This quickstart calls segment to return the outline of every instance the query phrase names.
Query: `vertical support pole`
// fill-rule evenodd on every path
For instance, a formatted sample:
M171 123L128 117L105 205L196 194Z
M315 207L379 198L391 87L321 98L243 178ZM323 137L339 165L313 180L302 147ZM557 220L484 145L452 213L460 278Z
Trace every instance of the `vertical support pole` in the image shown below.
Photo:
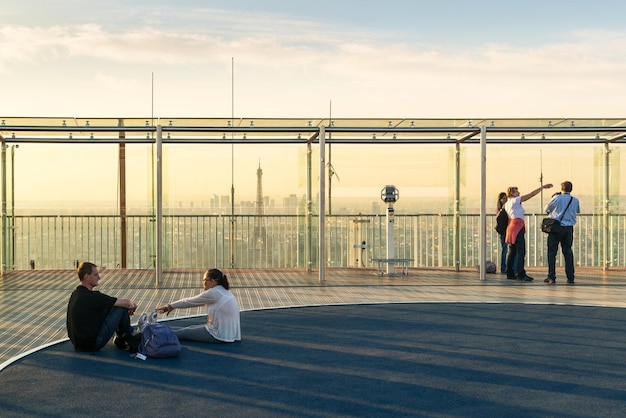
M455 271L460 271L460 236L461 238L460 229L460 165L461 167L460 158L460 143L455 143L455 190L454 229L454 255Z
M603 270L607 271L611 265L611 261L610 236L609 219L610 221L610 194L609 190L610 186L610 152L609 143L605 143L604 146L604 187L604 199L603 218L604 222L603 241L603 251L604 257Z
M7 146L3 137L0 146L1 144L1 153L0 155L2 171L1 205L2 227L2 235L1 268L0 275L4 276L6 272L7 262L8 241L7 224L7 178L6 174L7 170L6 163L6 150Z
M118 163L119 167L119 199L120 231L121 235L120 239L121 243L121 255L120 253L121 261L120 266L123 270L127 268L127 227L126 194L126 164L125 142L120 142L119 145ZM125 131L119 131L119 139L125 139ZM118 127L124 127L124 120L120 118L118 121Z
M11 218L10 229L11 233L10 256L10 270L15 270L15 255L16 233L15 202L15 149L19 148L19 144L11 145Z
M387 229L387 240L386 259L390 260L395 258L394 247L394 211L393 204L391 201L388 205L386 213ZM387 262L386 274L390 275L394 274L394 266L392 262Z
M328 195L328 216L332 215L332 178L333 174L332 161L331 157L332 155L332 147L331 143L329 143L328 152L328 162L329 160L328 169L328 186L329 190ZM330 132L329 134L329 138L330 138L332 134Z
M158 287L162 281L162 258L163 254L162 243L162 225L163 203L162 194L163 196L162 183L162 127L159 123L157 126L156 145L156 207L156 286Z
M306 228L305 251L305 259L306 271L310 273L312 270L312 145L310 139L307 143L307 180L306 213Z
M235 244L235 205L234 201L235 199L235 195L234 180L231 186L231 205L230 228L230 251L231 255L230 260L230 267L231 269L235 267L235 253L236 249ZM232 167L233 172L234 170L234 163ZM232 146L234 150L234 143Z
M486 278L485 274L486 272L486 126L482 125L481 130L480 146L481 152L481 183L480 190L481 188L480 209L480 280L485 282Z
M230 229L230 250L231 254L230 265L231 269L235 267L235 198L234 175L234 168L235 164L234 159L234 140L231 146L231 206ZM234 56L231 59L231 128L234 128L234 62ZM234 131L231 134L231 139L234 139Z
M324 126L320 127L319 138L320 157L319 166L319 177L320 181L319 186L319 261L319 282L322 283L325 281L325 235L325 137L326 135Z

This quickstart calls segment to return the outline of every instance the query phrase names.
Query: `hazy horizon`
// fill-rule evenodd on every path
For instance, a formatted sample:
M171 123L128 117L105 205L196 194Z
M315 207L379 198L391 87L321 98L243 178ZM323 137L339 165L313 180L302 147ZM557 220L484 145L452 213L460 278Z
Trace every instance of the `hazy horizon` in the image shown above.
M211 145L199 146L168 146L163 155L163 207L175 209L192 201L196 205L208 204L216 198L227 197L230 206L231 186L235 188L235 203L256 202L257 184L257 169L261 166L263 195L275 200L274 206L282 207L282 199L295 194L299 200L307 194L306 147L293 145L279 146L241 145L232 150L230 146ZM330 182L326 176L326 196L331 190L333 206L338 210L344 198L347 202L366 200L363 211L368 210L372 202L380 201L382 187L393 184L399 191L400 199L397 205L399 210L413 200L437 212L447 212L453 203L455 184L455 150L453 146L417 145L333 145L331 162L335 174ZM7 170L7 208L17 210L58 207L89 208L110 205L113 211L118 205L118 145L49 145L25 144L14 151L15 170ZM490 145L487 149L486 171L487 175L487 212L493 211L498 193L516 185L523 195L538 187L540 178L546 183L553 183L555 188L544 191L544 205L564 180L573 181L575 196L604 196L605 175L603 146L581 145ZM154 199L150 146L126 146L126 199L128 208L150 208ZM465 208L479 207L480 191L480 151L478 146L461 146L460 163L460 197ZM609 175L612 204L619 204L626 192L626 182L621 181L621 145L611 145ZM319 195L319 146L312 149L311 185L313 196ZM539 195L524 204L528 211L539 211L540 200ZM604 199L595 198L581 204L581 210L591 212L591 206ZM14 180L15 190L10 189Z
M116 215L120 212L117 202L107 201L93 202L88 206L80 206L78 201L50 201L44 206L34 202L15 208L15 216L42 215L80 215L85 214ZM326 214L331 204L332 214L341 215L355 215L359 213L366 215L378 214L385 215L387 204L381 201L379 197L338 197L326 198ZM405 197L394 203L395 214L453 214L455 209L453 197ZM190 201L164 202L163 209L165 214L183 215L188 214L216 214L229 215L232 209L231 204L216 206L209 200ZM283 204L290 196L275 197L265 196L265 200L271 203L264 206L264 214L302 214L306 195L296 196L298 204ZM581 213L586 214L597 213L603 209L600 198L589 195L575 194L581 203ZM461 197L461 212L468 214L480 214L480 198ZM255 200L238 200L236 195L235 214L252 215L256 214ZM128 215L145 215L153 213L155 207L127 204L126 211ZM523 204L528 215L541 213L541 196L536 196ZM626 213L626 206L620 202L626 202L626 195L614 197L614 206L610 207L620 213ZM495 200L487 202L486 210L488 215L495 212ZM313 201L313 213L318 214L318 199L316 194ZM544 195L544 207L549 201L552 194ZM221 197L230 199L230 195Z

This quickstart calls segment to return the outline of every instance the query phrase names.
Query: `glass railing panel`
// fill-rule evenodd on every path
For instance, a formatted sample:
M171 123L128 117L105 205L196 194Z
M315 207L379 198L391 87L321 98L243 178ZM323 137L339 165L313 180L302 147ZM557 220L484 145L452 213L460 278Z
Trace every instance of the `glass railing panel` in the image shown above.
M169 215L163 217L163 268L206 268L214 266L224 268L307 268L307 223L304 215L236 215L232 224L230 216L212 215ZM138 269L153 268L155 264L155 222L152 216L135 215L126 217L126 245L122 245L121 232L122 224L119 216L65 216L18 216L7 220L12 235L8 269L73 269L77 261L90 260L105 268L122 268L122 249L126 251L126 268ZM461 269L480 265L480 215L460 215L459 220L458 261L455 252L456 244L454 215L410 214L394 216L394 258L412 258L411 267L437 267L454 268L458 264ZM326 265L330 267L372 267L372 258L386 258L387 223L384 215L354 215L334 215L326 217ZM612 267L626 266L626 215L610 215L608 219L607 256L604 250L604 219L602 215L583 214L578 216L573 247L577 267L605 267L605 256ZM541 214L526 216L527 267L546 266L546 235L540 231ZM499 237L494 229L495 215L488 215L486 221L486 258L498 264L500 249ZM313 268L318 266L318 217L313 215L311 225L311 260ZM556 264L562 266L562 257L559 253Z

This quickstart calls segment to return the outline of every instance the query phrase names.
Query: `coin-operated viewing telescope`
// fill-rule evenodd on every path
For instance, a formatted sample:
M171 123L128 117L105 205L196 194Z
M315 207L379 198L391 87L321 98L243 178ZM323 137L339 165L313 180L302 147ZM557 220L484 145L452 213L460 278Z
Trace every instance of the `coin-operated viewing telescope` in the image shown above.
M394 210L393 205L399 198L399 191L394 185L386 185L381 192L381 199L388 205L386 210L387 230L387 251L386 255L388 260L394 259ZM387 274L393 274L394 270L393 263L387 263Z
M384 202L389 203L390 203L390 208L399 198L399 192L397 188L395 186L391 185L387 185L382 189L381 194L381 198Z

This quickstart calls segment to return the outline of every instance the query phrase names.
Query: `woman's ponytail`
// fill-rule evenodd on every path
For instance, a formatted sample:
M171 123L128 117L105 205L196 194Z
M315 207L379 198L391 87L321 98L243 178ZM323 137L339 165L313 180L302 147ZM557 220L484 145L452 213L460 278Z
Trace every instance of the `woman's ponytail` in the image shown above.
M229 289L229 283L226 275L222 273L219 269L210 269L208 272L208 277L212 279L218 284L222 286L226 289Z

